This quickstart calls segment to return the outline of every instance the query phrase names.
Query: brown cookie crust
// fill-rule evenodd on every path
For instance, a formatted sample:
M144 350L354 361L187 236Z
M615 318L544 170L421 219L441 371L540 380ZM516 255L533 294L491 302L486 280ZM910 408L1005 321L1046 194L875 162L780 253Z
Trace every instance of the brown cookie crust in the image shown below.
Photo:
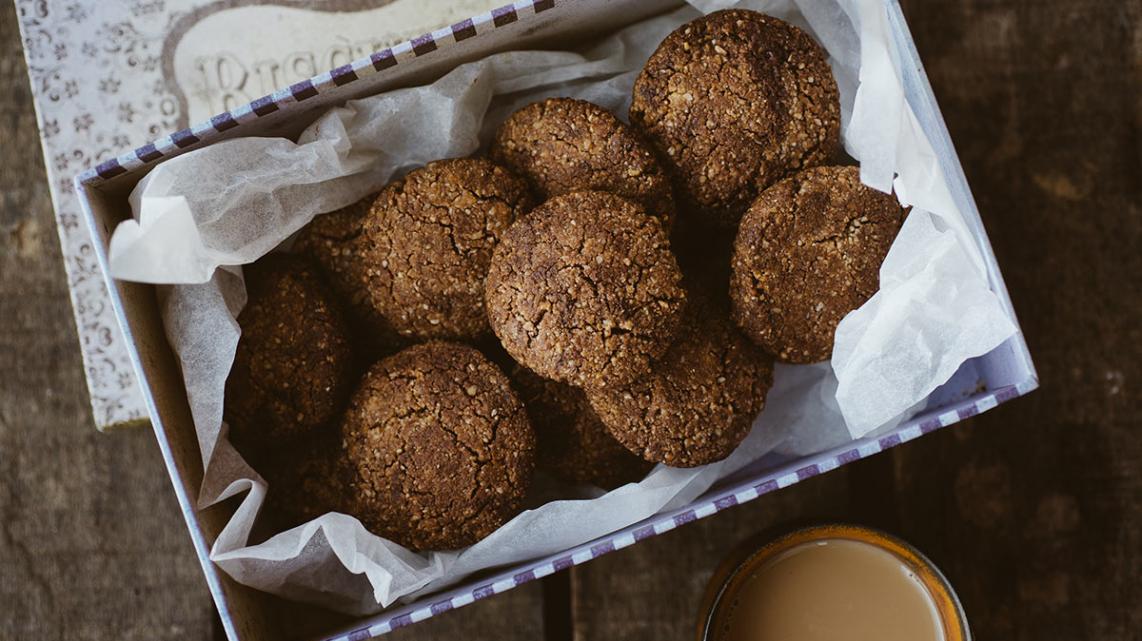
M535 460L535 437L523 407L505 375L473 348L452 343L428 342L404 350L375 364L363 378L344 416L341 434L357 487L356 514L369 530L415 550L445 550L467 546L485 537L517 513L530 482Z
M661 219L668 230L674 217L674 200L669 179L647 144L637 132L605 109L587 101L569 98L552 98L525 106L512 114L498 129L490 151L492 158L525 178L542 199L577 191L604 191L619 195L642 205L648 213Z
M279 532L307 522L330 512L351 513L353 494L352 476L340 445L340 436L334 431L327 435L322 433L318 438L308 438L281 448L260 449L252 458L243 450L243 455L252 463L268 485L265 507L265 514L273 532Z
M282 254L270 254L244 270L248 302L237 318L241 334L226 386L224 412L232 440L260 442L294 438L314 431L331 422L343 407L352 386L354 369L347 328L341 310L329 294L315 267L302 257Z
M836 151L840 133L839 93L824 51L801 29L775 18L748 10L724 10L693 21L672 32L653 53L634 84L630 114L631 123L646 134L675 178L675 194L684 210L716 226L733 226L759 191L792 171L829 161Z
M770 187L760 195L743 218L734 247L731 293L734 321L758 345L784 362L809 363L825 360L831 356L835 331L841 319L869 299L878 289L880 267L906 215L894 197L861 184L858 167L819 167L796 174Z
M586 483L609 489L640 480L651 470L653 464L634 455L617 442L609 433L591 408L583 391L568 385L540 377L522 366L517 366L510 377L524 404L538 439L538 466L571 483Z
M647 460L677 467L693 467L721 460L728 456L749 433L754 420L764 407L767 393L772 384L772 359L735 331L724 309L695 300L689 308L683 333L648 374L626 386L587 391L589 402L612 435L627 448Z
M475 340L489 334L483 291L492 250L511 223L528 211L534 202L524 180L483 158L461 158L433 162L386 187L377 197L364 224L369 301L376 313L386 319L400 335L413 340L437 339Z
M371 360L395 351L404 341L385 317L374 308L370 301L368 243L363 233L364 225L377 194L373 194L345 208L316 216L299 234L293 246L293 251L307 256L317 264L333 290L347 305L348 319L354 338L365 347Z
M491 325L506 350L515 360L544 377L582 387L593 387L625 383L649 370L652 361L666 351L680 324L686 294L680 285L681 275L660 222L626 199L603 192L576 192L551 199L509 228L494 253L487 281L486 299Z

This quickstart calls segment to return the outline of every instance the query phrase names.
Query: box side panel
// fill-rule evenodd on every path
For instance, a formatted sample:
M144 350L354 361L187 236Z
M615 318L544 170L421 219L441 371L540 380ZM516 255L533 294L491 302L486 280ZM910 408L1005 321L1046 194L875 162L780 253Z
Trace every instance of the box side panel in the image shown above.
M900 58L903 85L906 98L933 147L952 196L977 242L985 260L990 287L997 295L1012 319L1018 324L1012 303L962 167L903 15L898 0L885 0L895 46ZM994 350L974 360L973 367L977 370L979 379L991 389L1012 385L1024 385L1031 381L1037 381L1037 374L1021 331Z
M200 452L179 368L166 340L153 286L108 279L110 297L130 348L130 353L152 421L152 426L208 584L228 633L233 639L256 640L275 638L276 632L263 614L265 597L256 591L238 584L222 573L209 559L209 546L228 519L231 512L221 506L201 511L196 509L195 501L203 476ZM97 190L77 184L80 200L87 215L103 271L107 273L106 249L113 226L126 215L126 203Z

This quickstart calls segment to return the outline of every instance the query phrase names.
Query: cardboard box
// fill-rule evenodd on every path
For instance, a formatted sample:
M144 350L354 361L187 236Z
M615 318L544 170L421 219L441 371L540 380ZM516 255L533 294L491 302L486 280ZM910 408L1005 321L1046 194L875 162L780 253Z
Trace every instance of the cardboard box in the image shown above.
M463 21L296 84L102 164L76 177L76 188L94 234L101 265L107 272L107 244L113 227L131 215L126 195L154 164L187 151L238 136L295 136L326 109L346 100L432 80L458 64L504 49L572 42L586 34L605 32L675 6L670 0L647 2L610 0L527 0ZM1037 379L1023 336L1018 333L990 353L965 363L950 380L930 395L927 408L883 437L857 441L819 455L790 459L770 455L712 488L688 506L658 515L586 544L475 579L461 586L321 633L327 639L362 639L416 622L602 555L889 448L987 410L1037 388ZM224 505L197 511L194 502L204 471L180 373L165 338L153 286L109 280L113 305L126 337L160 447L226 631L231 639L275 639L284 636L281 613L295 607L234 582L209 560L209 548L229 516ZM1010 312L1010 301L963 174L896 1L884 0L903 67L905 95L935 150L949 187L984 255L991 287Z

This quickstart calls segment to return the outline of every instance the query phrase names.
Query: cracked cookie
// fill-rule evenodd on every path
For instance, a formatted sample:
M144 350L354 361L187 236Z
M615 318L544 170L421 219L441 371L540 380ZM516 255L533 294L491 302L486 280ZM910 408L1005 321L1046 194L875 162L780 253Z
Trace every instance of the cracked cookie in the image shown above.
M302 257L283 254L270 254L244 270L248 299L237 320L241 331L232 367L226 383L224 415L230 429L230 437L237 443L261 444L311 433L330 422L342 408L353 383L353 362L347 329L341 310L327 293L327 287L312 264Z
M733 227L758 192L792 171L828 162L838 146L840 127L839 92L822 48L800 29L778 19L748 10L729 10L710 13L675 30L657 47L634 83L629 121L647 136L673 175L675 194L684 213L718 226Z
M342 422L342 439L354 476L357 497L354 512L369 530L415 550L449 550L469 545L485 537L517 513L529 484L535 461L535 437L523 407L504 374L472 347L436 341L410 347L375 364L362 379Z
M573 483L586 483L609 489L640 480L651 470L653 464L634 455L617 442L607 431L590 406L583 391L568 385L540 377L526 368L517 365L512 374L511 379L522 400L536 433L538 444L537 465L564 480Z
M647 215L635 203L606 192L578 192L554 197L514 224L504 235L493 255L487 281L486 300L491 325L507 352L521 364L544 377L584 388L626 383L650 370L651 362L667 350L680 324L685 298L679 269L659 219Z
M370 305L377 314L386 319L401 336L414 340L440 339L475 340L490 334L484 307L484 282L493 248L513 221L528 211L533 203L526 181L485 159L465 158L434 161L384 188L374 202L364 223L366 271Z
M770 187L757 198L743 218L734 246L730 292L735 323L758 345L784 362L811 363L830 358L836 329L842 318L868 300L878 289L879 269L906 215L894 196L871 189L860 182L859 167L818 167L794 175Z
M603 108L587 101L569 98L552 98L525 106L512 114L497 130L490 152L491 158L526 178L542 200L570 192L590 190L610 192L641 204L648 213L661 219L668 230L674 217L674 202L669 179L648 146L637 132Z
M367 243L362 230L377 194L373 194L345 208L316 216L299 234L293 246L293 251L307 256L317 264L334 291L348 306L348 320L354 336L362 345L371 360L392 352L403 342L391 324L370 304L369 275L369 263L366 253Z
M772 358L753 345L732 326L726 311L701 299L694 299L688 308L680 336L648 374L625 386L587 390L589 402L612 436L631 451L647 460L675 467L693 467L721 460L728 456L749 433L753 422L763 408L772 380Z

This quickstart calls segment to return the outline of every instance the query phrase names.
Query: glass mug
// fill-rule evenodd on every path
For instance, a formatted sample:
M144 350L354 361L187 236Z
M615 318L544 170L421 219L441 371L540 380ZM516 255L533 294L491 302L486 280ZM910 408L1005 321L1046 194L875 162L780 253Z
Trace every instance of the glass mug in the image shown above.
M855 525L829 524L796 529L772 539L745 556L734 554L716 570L705 595L697 630L697 641L755 641L832 639L863 639L925 641L970 641L971 635L962 606L950 584L934 564L906 542L877 530Z

